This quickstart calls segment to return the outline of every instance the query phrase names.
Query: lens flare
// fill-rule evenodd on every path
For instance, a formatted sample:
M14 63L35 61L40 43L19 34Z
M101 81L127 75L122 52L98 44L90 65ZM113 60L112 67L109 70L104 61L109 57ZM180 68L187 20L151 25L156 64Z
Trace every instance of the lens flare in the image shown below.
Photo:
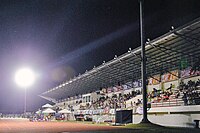
M35 81L35 77L34 73L31 69L27 68L23 68L23 69L18 70L15 75L15 81L17 84L18 85L21 87L23 87L23 88L31 86L34 82Z

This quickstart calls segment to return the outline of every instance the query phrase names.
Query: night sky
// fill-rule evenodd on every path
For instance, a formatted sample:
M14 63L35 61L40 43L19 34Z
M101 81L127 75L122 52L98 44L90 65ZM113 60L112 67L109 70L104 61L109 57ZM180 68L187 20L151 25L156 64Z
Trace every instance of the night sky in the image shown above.
M24 102L24 90L18 87L14 81L14 75L16 70L24 66L30 67L37 73L38 77L34 85L28 89L27 96L27 111L34 111L41 107L47 101L37 96L39 94L50 88L54 87L60 83L79 74L91 69L95 66L100 65L104 60L108 61L114 58L114 55L120 55L128 51L128 48L135 48L140 45L139 26L139 5L138 0L0 0L0 87L0 112L5 113L22 113ZM171 26L178 27L196 18L200 17L200 0L146 0L144 5L145 11L145 24L146 38L154 39L169 31Z

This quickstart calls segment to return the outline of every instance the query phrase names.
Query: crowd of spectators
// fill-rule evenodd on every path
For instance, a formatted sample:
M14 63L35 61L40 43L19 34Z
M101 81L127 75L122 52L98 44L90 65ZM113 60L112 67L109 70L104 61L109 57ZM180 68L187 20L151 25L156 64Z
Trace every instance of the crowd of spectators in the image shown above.
M185 83L181 81L179 89L182 90L189 90L198 89L196 88L200 86L200 80L199 78L196 82L191 80L188 81L186 85Z
M184 105L200 105L200 92L198 90L200 87L200 80L199 78L196 82L191 80L188 81L186 85L184 82L181 82L180 84L180 88L179 86L180 91L178 92L182 93L181 92L183 93L183 97L182 98L184 102Z
M148 97L149 101L153 103L156 102L166 101L172 98L170 96L174 95L176 97L174 98L179 98L183 100L184 101L184 105L200 105L200 91L197 90L200 90L200 80L199 78L196 82L191 80L190 80L186 83L185 83L181 81L177 91L173 90L172 92L172 85L171 83L170 87L163 91L159 90L158 91L155 87L151 92L148 93Z
M149 92L148 94L148 98L150 102L155 102L166 101L170 99L170 96L174 94L172 90L172 85L171 83L170 87L163 91L159 90L158 90L155 88L153 88L152 92Z
M104 108L114 109L116 105L116 108L126 108L126 101L142 93L138 90L136 91L132 91L132 93L125 94L121 95L123 94L118 95L114 94L112 97L106 96L102 96L96 101L92 101L91 104L87 103L85 109L106 109ZM141 102L140 99L139 101Z

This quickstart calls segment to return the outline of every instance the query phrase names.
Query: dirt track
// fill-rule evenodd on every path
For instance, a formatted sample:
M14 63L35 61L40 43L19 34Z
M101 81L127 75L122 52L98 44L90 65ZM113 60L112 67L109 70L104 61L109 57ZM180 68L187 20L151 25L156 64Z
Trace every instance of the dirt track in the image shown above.
M74 132L91 131L99 131L104 130L108 131L109 130L115 129L118 127L112 127L110 126L86 124L73 122L30 122L27 120L10 120L0 119L0 131L1 133L10 132L17 133L15 132L22 133L34 133L39 132L44 133L61 132Z

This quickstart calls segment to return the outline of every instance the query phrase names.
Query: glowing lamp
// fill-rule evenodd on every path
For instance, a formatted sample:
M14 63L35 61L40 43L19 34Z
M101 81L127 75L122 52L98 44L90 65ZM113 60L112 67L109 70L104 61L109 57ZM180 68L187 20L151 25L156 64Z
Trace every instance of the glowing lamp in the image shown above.
M28 68L25 68L18 70L15 75L15 81L17 84L18 85L23 88L26 88L30 86L34 83L35 79L35 76L32 70Z

